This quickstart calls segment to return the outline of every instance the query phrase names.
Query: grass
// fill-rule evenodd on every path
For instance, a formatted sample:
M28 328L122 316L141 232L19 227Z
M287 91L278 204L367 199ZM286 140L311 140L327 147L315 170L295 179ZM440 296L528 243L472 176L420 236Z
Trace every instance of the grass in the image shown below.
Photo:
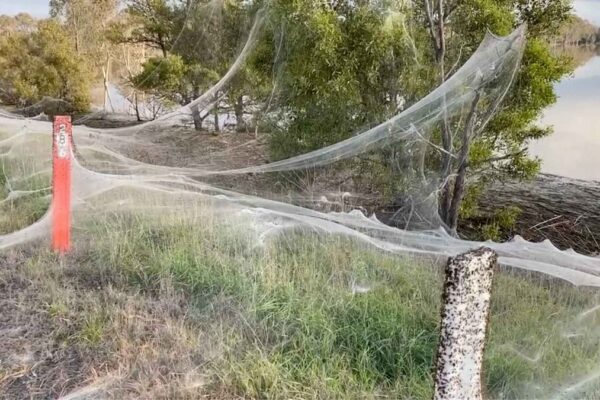
M10 155L6 156L1 153L7 149L0 146L0 234L6 234L28 226L43 216L47 210L50 203L50 170L41 156L38 160L34 156L26 161L18 160ZM40 140L14 145L10 150L28 151L35 155L43 145ZM2 132L0 132L0 141L2 138Z
M424 399L432 397L432 366L436 350L442 277L439 268L383 254L338 236L324 237L303 233L290 233L263 244L237 226L217 224L210 215L200 215L196 223L165 217L152 219L113 215L90 224L87 234L79 236L75 252L61 264L54 255L44 254L28 259L19 273L44 288L39 297L54 324L56 340L89 355L89 363L102 365L119 376L121 384L112 393L117 398L133 386L139 397L172 398L232 398L297 399L314 398L389 398ZM600 358L597 311L583 318L577 316L599 302L595 291L573 288L559 282L528 276L500 273L495 282L490 330L485 359L485 387L489 398L549 398L596 369ZM576 395L595 399L600 393L595 387L584 386ZM370 288L365 294L352 291L357 286ZM93 300L77 298L84 293Z

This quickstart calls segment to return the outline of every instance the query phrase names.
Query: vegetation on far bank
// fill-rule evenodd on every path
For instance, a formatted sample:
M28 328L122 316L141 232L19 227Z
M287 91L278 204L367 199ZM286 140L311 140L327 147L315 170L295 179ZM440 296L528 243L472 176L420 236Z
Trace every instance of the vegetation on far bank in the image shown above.
M565 46L589 46L600 45L600 27L588 21L577 16L573 16L570 21L561 28L560 32L555 39L555 44Z

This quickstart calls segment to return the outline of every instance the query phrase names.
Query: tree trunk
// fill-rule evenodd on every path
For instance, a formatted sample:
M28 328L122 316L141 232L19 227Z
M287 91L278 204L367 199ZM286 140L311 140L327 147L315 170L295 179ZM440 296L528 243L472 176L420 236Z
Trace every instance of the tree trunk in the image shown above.
M469 161L469 153L471 141L475 125L477 113L477 108L481 95L477 92L471 106L467 120L463 129L461 138L462 146L459 156L457 176L455 180L449 209L445 210L446 218L445 222L452 233L456 234L458 223L458 218L461 204L464 196L466 180L467 169Z
M443 150L440 180L441 184L441 192L439 212L441 219L447 223L448 219L448 211L451 207L452 195L450 178L452 166L453 140L447 117L445 113L445 95L444 98L444 117L440 125L442 145ZM435 52L435 59L438 64L440 79L440 84L444 84L446 79L446 70L445 66L446 48L445 26L444 13L444 0L438 0L438 5L437 10L438 14L437 27L434 20L433 5L428 2L431 0L425 0L430 27L430 33L432 36Z
M106 62L103 68L103 74L104 96L104 111L107 112L107 106L110 105L113 112L114 112L114 108L112 106L112 102L110 98L109 89L110 72L111 60L110 56L107 51Z
M163 58L167 58L168 54L168 52L166 44L163 39L162 35L159 34L158 37L159 46L162 52Z
M442 147L444 151L442 156L440 179L440 202L438 212L442 220L447 224L448 218L448 212L451 206L452 199L451 182L450 178L452 166L453 140L447 117L445 116L440 124ZM425 0L426 13L429 25L429 30L434 49L435 58L440 76L440 84L444 83L446 79L445 59L446 55L446 42L445 31L444 8L444 0L438 0L437 9L438 18L436 22L434 14L435 4L430 0ZM445 112L445 101L443 106Z
M213 113L214 119L214 134L217 135L220 131L219 110L219 98L218 93L216 93L214 99L215 101Z
M236 128L237 132L243 132L246 130L246 126L243 118L244 112L243 95L239 95L236 100L236 102L234 106L234 111L236 119Z
M138 92L136 91L134 91L134 107L137 121L140 122L142 121L139 109L139 105Z
M194 125L195 130L200 131L203 129L203 122L204 118L202 118L199 107L196 105L191 108Z
M79 55L81 54L80 47L80 41L79 30L77 26L77 21L75 21L75 50L77 55Z
M219 119L218 108L215 108L214 114L214 123L215 127L214 128L214 134L217 135L220 131L220 123Z
M448 210L450 209L452 197L451 196L451 184L450 179L452 164L452 157L451 157L453 150L452 135L451 135L446 117L444 117L444 121L441 123L442 135L442 146L445 151L442 155L441 187L441 195L439 213L443 221L447 223L448 215Z

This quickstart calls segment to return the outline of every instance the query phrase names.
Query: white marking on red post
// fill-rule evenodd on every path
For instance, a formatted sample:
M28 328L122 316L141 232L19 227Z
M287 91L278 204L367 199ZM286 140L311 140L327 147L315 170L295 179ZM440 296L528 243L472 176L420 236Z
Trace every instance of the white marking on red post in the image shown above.
M53 187L52 210L53 221L52 230L52 249L64 254L70 250L71 218L71 188L72 128L71 118L68 116L56 116L54 119L53 130Z

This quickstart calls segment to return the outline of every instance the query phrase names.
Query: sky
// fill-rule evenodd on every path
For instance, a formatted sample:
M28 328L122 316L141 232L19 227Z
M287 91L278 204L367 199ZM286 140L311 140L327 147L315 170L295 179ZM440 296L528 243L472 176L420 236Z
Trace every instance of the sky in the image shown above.
M24 12L28 13L35 17L44 17L48 16L49 9L48 5L49 1L47 0L0 0L0 14L15 15L19 13Z
M26 12L36 17L44 17L48 15L48 0L0 0L0 14L14 15L22 12ZM600 25L600 0L576 0L573 2L576 13L582 17Z
M593 22L597 25L600 25L600 0L574 0L574 6L576 13L580 16Z

